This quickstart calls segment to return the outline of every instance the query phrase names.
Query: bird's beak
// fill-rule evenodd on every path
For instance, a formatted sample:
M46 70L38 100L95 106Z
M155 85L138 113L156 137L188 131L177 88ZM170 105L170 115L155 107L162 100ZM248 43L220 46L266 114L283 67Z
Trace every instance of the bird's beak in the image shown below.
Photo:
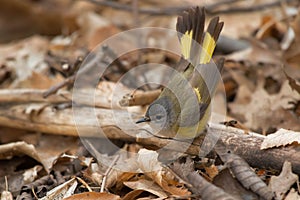
M136 124L146 122L150 122L151 121L149 117L144 117L142 118L137 121L136 120Z

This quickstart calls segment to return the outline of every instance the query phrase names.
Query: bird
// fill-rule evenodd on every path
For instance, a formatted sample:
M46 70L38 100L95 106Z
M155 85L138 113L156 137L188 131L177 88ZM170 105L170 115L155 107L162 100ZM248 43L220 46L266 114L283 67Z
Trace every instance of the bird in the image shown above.
M203 132L210 117L211 109L211 100L220 78L220 73L224 64L224 59L219 59L215 64L212 57L214 51L220 34L224 24L220 20L218 16L211 19L205 31L205 7L201 8L197 6L189 9L180 14L177 19L176 29L181 49L182 55L178 63L176 68L179 72L174 73L169 82L163 89L158 98L149 105L145 114L137 123L150 122L151 126L156 129L159 135L168 137L184 139L194 138Z

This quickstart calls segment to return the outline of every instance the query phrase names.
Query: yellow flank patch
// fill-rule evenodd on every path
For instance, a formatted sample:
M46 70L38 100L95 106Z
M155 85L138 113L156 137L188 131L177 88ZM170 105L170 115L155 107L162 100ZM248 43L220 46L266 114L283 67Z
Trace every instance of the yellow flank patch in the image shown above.
M194 138L202 133L202 132L205 128L208 121L210 117L210 108L208 108L205 112L203 117L201 119L197 124L193 126L183 127L178 127L177 133L176 137L179 138L183 138L187 139L190 138Z
M190 58L190 54L192 41L193 32L192 29L189 33L189 31L186 31L184 35L182 36L180 40L181 46L182 54L186 60L187 59Z
M200 59L200 64L206 64L210 62L211 58L215 48L216 44L215 40L213 38L210 34L211 33L206 32L203 43L203 51L201 52Z
M197 96L199 102L201 102L201 96L200 92L198 88L194 88L195 93Z

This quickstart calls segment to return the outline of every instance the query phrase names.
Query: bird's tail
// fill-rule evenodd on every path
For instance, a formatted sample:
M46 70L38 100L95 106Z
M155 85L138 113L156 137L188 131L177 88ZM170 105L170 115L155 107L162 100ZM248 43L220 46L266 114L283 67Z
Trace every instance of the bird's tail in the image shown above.
M176 28L181 46L182 54L185 59L191 62L193 66L197 66L199 64L205 64L209 63L212 57L218 38L223 27L224 22L219 22L219 17L215 17L210 21L206 31L204 33L205 17L205 13L204 8L195 7L197 8L192 8L182 13L182 15L178 16Z

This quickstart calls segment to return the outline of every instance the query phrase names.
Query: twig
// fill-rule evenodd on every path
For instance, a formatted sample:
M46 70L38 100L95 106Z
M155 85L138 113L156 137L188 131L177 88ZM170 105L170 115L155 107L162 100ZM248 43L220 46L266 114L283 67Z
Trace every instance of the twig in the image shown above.
M87 188L89 192L92 192L92 190L88 184L82 179L80 177L76 177L77 180L81 183Z
M172 171L185 181L188 182L188 187L194 194L201 195L201 199L205 200L212 199L218 199L222 196L222 199L234 200L234 198L225 192L223 189L219 188L213 184L208 181L194 170L194 163L190 160L192 159L187 159L185 163L183 163L175 162L173 166L169 166L171 170Z
M281 2L284 0L278 0L273 2L257 5L256 5L249 7L233 7L229 9L223 10L218 10L214 11L211 13L209 14L226 14L233 13L250 12L254 12L263 10L273 8L271 7L281 6ZM285 0L286 3L298 2L298 0Z
M132 3L133 14L133 18L135 26L135 28L141 27L140 26L139 13L139 9L138 0L133 0Z
M72 75L56 85L55 85L51 87L46 91L43 93L43 97L46 98L53 94L54 94L60 89L68 85L72 85L74 82L76 78L76 75Z
M265 9L269 9L273 7L280 6L282 0L278 0L270 3L268 3L257 5L250 7L232 7L228 9L218 10L216 10L216 7L223 5L228 5L228 3L236 2L236 0L225 0L225 1L214 3L216 4L207 5L206 8L207 13L212 15L221 14L225 14L243 12L249 12L260 11ZM193 5L189 5L185 6L172 7L160 8L139 8L139 12L142 14L159 15L175 15L182 12L187 9L191 7ZM132 6L119 3L115 1L105 0L86 0L88 1L98 5L104 6L111 7L115 9L131 12L133 12L134 11ZM297 2L297 0L286 0L286 3Z
M160 8L141 8L140 7L139 12L144 14L159 15L172 15L177 14L189 8L191 6L183 6L185 7L180 6L182 7L178 7ZM133 12L133 8L132 5L128 5L119 3L114 1L106 0L86 0L88 1L95 4L103 6L105 6L120 10L131 12Z
M54 55L50 52L49 51L45 59L45 60L49 65L51 67L60 72L65 76L69 76L73 75L77 71L81 64L83 60L83 58L82 56L78 56L76 60L71 64L68 58L62 58L58 56Z
M43 96L44 93L48 91L44 90L36 89L12 89L14 90L8 89L3 89L1 90L0 91L0 104L3 103L29 103L44 102L56 104L57 103L63 103L70 102L72 99L71 93L67 91L63 91L46 99Z
M34 191L34 187L32 187L31 190L32 194L34 195L35 199L39 199L37 195L36 194L35 189Z
M5 191L8 191L9 190L8 185L8 183L7 176L3 177L5 178Z
M47 98L44 98L43 95L48 90L32 89L14 89L10 90L8 89L0 90L0 105L15 104L22 104L45 103L50 104L58 109L62 109L68 107L69 103L72 103L72 94L70 91L66 91L64 90L52 95ZM111 103L111 99L107 98L108 94L102 91L96 90L94 94L95 96L95 101L91 101L87 98L77 98L75 102L75 99L73 102L77 104L84 105L87 107L114 108L119 106L118 102ZM83 89L78 91L83 97L90 94L89 90Z
M143 105L147 105L151 103L160 95L161 91L162 90L155 90L151 91L147 91L145 92L141 91L137 91L132 94L125 95L119 102L121 106L132 106Z
M108 168L103 176L103 178L101 186L100 192L104 192L105 187L106 183L107 177L109 174L112 168L118 160L119 159L119 155L117 155L112 162Z
M46 98L51 95L54 94L60 89L68 85L72 85L75 81L77 77L85 73L90 70L94 67L98 65L96 64L103 59L105 57L106 53L106 48L105 48L102 46L101 50L103 51L98 52L98 55L96 52L96 56L82 68L79 69L80 64L81 66L82 60L83 59L77 59L77 62L75 62L74 67L74 75L71 76L67 78L63 81L53 86L49 89L43 94L43 97ZM76 72L75 70L76 68Z
M124 72L124 73L128 71L125 65L121 62L119 58L116 54L109 46L105 45L103 47L104 50L111 59L113 60L113 64L116 64L119 68L122 71L120 72Z
M162 8L139 8L139 12L143 14L158 15L175 15L182 12L183 11L190 8L193 5L189 5L185 6L178 6ZM130 12L134 12L134 8L132 6L120 3L114 1L106 0L86 0L88 1L98 5L110 7L116 9ZM223 0L225 1L217 2L217 3L206 6L208 12L210 13L212 12L208 11L218 6L234 2L238 1L240 0Z

